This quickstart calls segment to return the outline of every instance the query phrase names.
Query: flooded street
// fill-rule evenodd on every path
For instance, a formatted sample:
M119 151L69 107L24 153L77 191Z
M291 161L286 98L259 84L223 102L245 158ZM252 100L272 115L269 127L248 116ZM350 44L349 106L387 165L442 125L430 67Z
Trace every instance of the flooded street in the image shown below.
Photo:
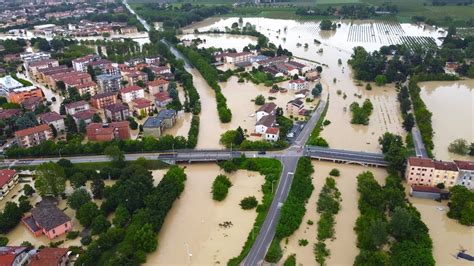
M448 218L446 214L449 209L446 200L440 203L433 200L416 198L409 197L409 201L414 205L421 214L421 218L430 230L430 235L433 241L433 254L436 261L437 265L471 265L467 260L456 260L453 256L455 256L461 247L467 249L466 253L472 255L474 254L474 228L472 227L462 225L455 220Z
M331 253L327 261L327 265L352 265L359 251L356 245L356 234L353 229L356 220L359 215L358 207L357 175L365 171L371 171L379 183L383 185L387 172L382 168L371 168L355 165L347 165L324 162L313 160L313 164L315 171L313 175L313 184L315 188L306 206L307 210L299 229L290 237L286 246L284 239L281 244L282 248L286 247L282 261L288 256L292 254L296 254L297 264L308 265L316 265L313 249L314 244L317 242L317 222L319 219L319 215L316 211L316 204L322 187L331 170L335 168L340 170L341 176L335 178L342 199L340 212L335 217L336 221L335 228L335 241L327 240L326 244ZM305 239L309 242L307 246L298 246L298 240ZM314 221L313 225L306 224L308 220Z
M423 82L419 84L421 90L420 94L427 107L432 113L432 125L435 133L433 139L435 144L434 153L436 159L447 160L459 159L464 160L472 160L472 157L453 154L448 151L449 144L456 139L461 138L467 140L469 144L474 142L474 79L455 81L429 82Z
M267 36L271 42L291 51L295 57L308 60L307 64L319 63L324 64L322 73L323 99L330 92L329 110L326 118L333 122L323 130L322 135L329 143L331 147L373 152L380 151L378 145L378 138L387 131L399 134L404 137L405 133L401 125L402 119L400 114L394 86L390 85L379 87L373 85L373 91L365 91L365 83L358 87L352 78L352 72L347 62L352 52L352 48L359 45L370 51L377 50L383 45L398 42L400 36L410 36L414 35L435 38L442 36L435 29L408 24L402 24L390 25L389 34L382 32L383 25L367 21L342 21L340 26L336 31L324 32L319 30L319 21L309 21L301 22L293 20L287 20L260 18L244 18L243 23L250 23L256 26L256 29ZM351 114L348 108L353 101L361 102L367 98L371 99L374 109L368 126L350 125ZM212 18L184 28L184 32L190 34L196 29L207 31L214 29L224 30L239 18ZM371 37L362 37L366 32L362 30L362 26L373 27L375 40ZM243 84L237 84L239 91ZM342 64L338 64L338 59L342 60ZM220 44L226 47L231 44ZM304 48L304 44L308 44L308 48ZM232 109L235 114L235 110L230 103ZM316 43L315 39L321 43ZM224 40L222 42L232 42Z
M146 265L182 265L186 264L205 265L225 264L231 258L238 255L250 232L257 214L254 210L243 211L239 205L240 201L243 197L255 195L260 203L262 196L260 190L265 178L254 172L240 170L228 176L233 185L230 189L225 201L219 202L212 200L211 189L212 183L217 175L223 173L216 164L195 164L193 165L185 165L187 177L185 189L168 214L158 237L158 249L147 257ZM153 173L156 183L161 179L165 171L160 170ZM218 225L229 221L233 224L226 228ZM191 252L192 256L188 256Z

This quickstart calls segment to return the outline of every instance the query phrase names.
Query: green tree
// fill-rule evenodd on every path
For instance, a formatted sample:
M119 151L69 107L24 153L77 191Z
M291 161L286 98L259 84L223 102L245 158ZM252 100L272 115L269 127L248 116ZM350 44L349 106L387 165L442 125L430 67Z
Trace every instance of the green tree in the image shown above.
M82 205L79 209L76 214L76 217L81 224L85 227L89 227L92 223L95 217L96 217L102 214L101 213L97 206L94 202L90 201Z
M241 127L239 126L236 131L237 133L233 141L233 143L237 145L237 146L241 144L245 139L245 134Z
M92 222L91 225L91 231L92 235L97 235L106 232L107 230L110 226L110 222L108 222L106 218L103 214L99 214L101 215L95 217Z
M129 122L130 129L134 130L138 129L138 124L133 117L129 116L131 117L128 117L127 119Z
M370 83L367 83L365 89L369 91L372 90L372 87Z
M24 193L26 196L30 196L35 193L35 191L29 184L25 184L23 188Z
M58 134L57 130L53 124L48 125L50 126L53 136L53 138L55 138L59 135Z
M104 181L101 179L97 178L92 181L92 183L91 188L94 200L95 199L102 199L104 193L105 185Z
M332 28L332 24L331 20L325 19L321 21L319 26L321 30L331 30Z
M124 154L117 145L108 145L104 150L104 154L110 158L111 160L113 165L117 167L123 167L125 163L125 156Z
M415 124L415 120L413 115L410 113L408 113L404 118L403 125L404 129L408 132L410 132L412 128L413 128Z
M133 237L133 241L134 245L138 250L142 250L148 253L155 251L157 247L157 241L155 233L153 230L153 228L150 224L146 224L137 230Z
M262 95L258 95L255 99L255 104L258 105L264 105L265 103L265 97Z
M258 202L255 196L250 196L242 199L239 205L240 205L242 209L247 210L252 209L258 206Z
M126 208L122 205L120 205L116 208L115 212L115 216L113 220L113 224L117 227L125 227L125 226L128 222L130 218L130 214Z
M322 91L322 85L319 83L318 82L312 90L311 93L314 97L319 97L321 95Z
M378 86L382 86L386 84L387 82L386 76L384 75L378 75L375 77L375 81L377 85Z
M338 176L340 176L340 171L337 169L335 168L331 170L329 174L329 175L337 177Z
M474 224L474 211L473 207L474 199L474 193L465 187L460 185L456 185L450 188L450 197L449 210L447 214L450 218L459 220L462 224L469 225Z
M228 193L228 189L232 186L232 184L228 178L224 175L218 175L215 179L212 185L212 191L213 199L217 201L221 201L224 200Z
M77 189L69 196L67 200L68 204L72 209L76 210L80 209L80 207L87 203L91 201L91 197L90 195L85 188L81 188Z
M276 263L280 260L283 255L283 253L280 246L278 237L277 239L276 237L272 242L269 248L265 257L265 260L268 262L272 263Z
M97 123L101 123L102 121L102 119L99 114L95 113L92 118L92 122Z
M296 266L296 256L297 255L293 254L289 256L288 256L283 265L284 266Z
M77 172L70 178L70 182L73 188L77 189L81 187L85 186L87 179L88 178L84 175L85 174L81 172Z
M65 182L66 184L64 169L57 164L52 162L47 162L49 163L44 163L38 166L36 170L37 177L35 182L35 186L38 192L42 196L52 196L56 197L60 194L64 192L65 188Z
M469 143L464 139L459 138L461 139L457 139L450 143L449 147L448 145L448 150L449 152L461 155L465 155L469 153L470 149Z

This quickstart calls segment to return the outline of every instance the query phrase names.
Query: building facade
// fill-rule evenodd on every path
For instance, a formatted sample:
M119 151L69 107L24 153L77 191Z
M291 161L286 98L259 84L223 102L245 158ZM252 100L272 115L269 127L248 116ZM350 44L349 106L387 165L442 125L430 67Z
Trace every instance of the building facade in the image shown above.
M51 128L47 125L46 124L43 124L38 126L21 130L15 132L15 136L20 147L27 148L36 146L47 140L53 139L53 136Z

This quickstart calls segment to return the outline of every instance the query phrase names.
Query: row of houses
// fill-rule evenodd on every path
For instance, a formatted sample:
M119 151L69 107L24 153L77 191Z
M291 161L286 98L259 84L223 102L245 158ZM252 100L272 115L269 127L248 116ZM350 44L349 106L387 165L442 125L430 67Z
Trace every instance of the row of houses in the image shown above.
M78 37L99 36L105 34L131 34L139 32L136 26L128 26L126 22L93 22L85 20L81 20L78 24L68 24L67 26L63 26L52 24L47 24L39 25L35 25L32 32L34 36L49 37ZM50 14L52 16L61 16L65 15L71 11L65 11L63 12L58 12Z
M259 108L256 112L255 117L256 115L255 133L261 135L265 140L274 142L279 140L280 134L278 126L276 119L276 113L277 107L275 103L271 102L270 103L266 103Z
M28 247L22 246L4 246L0 248L0 265L5 266L17 266L21 265L34 266L65 266L69 264L69 257L71 253L68 249L64 248L59 248L45 247L40 249L36 249Z
M439 184L443 184L447 189L455 185L461 185L473 190L474 188L474 162L470 161L464 161L456 160L453 162L441 161L425 158L409 157L405 174L406 180L409 185L417 185L433 187L437 186Z

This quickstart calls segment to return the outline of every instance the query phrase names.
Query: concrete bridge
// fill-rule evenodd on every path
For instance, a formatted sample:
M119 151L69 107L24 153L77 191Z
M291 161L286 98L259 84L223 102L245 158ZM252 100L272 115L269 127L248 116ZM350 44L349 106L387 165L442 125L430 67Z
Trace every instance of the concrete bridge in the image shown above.
M337 149L331 149L322 147L312 146L305 146L305 155L312 158L325 161L329 161L337 163L352 164L357 164L365 166L380 167L385 167L389 165L384 159L384 155L381 153L371 153L359 151L353 151Z

